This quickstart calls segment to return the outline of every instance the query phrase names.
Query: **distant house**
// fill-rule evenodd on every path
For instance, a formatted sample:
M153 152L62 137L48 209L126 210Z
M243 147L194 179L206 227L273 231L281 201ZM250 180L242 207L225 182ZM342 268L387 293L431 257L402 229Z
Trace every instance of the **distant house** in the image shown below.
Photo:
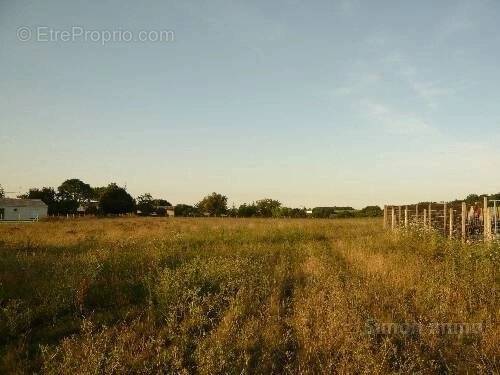
M172 206L154 206L154 211L148 214L143 214L142 210L137 210L136 213L141 216L169 217L173 217L175 216L174 207Z
M82 203L81 202L78 208L77 207L77 212L79 215L83 215L89 211L91 211L91 213L93 213L97 212L99 205L99 201L97 200L89 200L89 201Z
M0 200L0 220L36 220L47 216L48 207L41 199L24 199L2 198Z
M165 212L165 216L169 217L173 217L175 216L174 207L172 206L157 206L156 209L161 212Z

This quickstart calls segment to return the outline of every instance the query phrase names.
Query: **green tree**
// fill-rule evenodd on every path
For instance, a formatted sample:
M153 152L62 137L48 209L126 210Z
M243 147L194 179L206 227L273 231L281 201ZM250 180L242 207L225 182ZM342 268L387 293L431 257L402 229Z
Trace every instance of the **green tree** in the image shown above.
M1 184L0 185L0 198L4 198L5 196L5 192Z
M168 200L162 199L153 199L153 204L155 207L162 206L172 206L172 205Z
M210 216L220 216L227 213L227 197L221 194L213 192L212 194L205 197L197 204L199 211L204 214L208 214Z
M197 208L190 205L184 204L179 204L174 207L174 212L175 216L184 217L194 217L199 216L199 212Z
M62 214L75 213L79 206L87 207L93 195L93 191L90 185L78 179L68 179L61 184L57 189L58 191L57 195L58 205L57 211Z
M131 195L127 193L125 189L120 187L114 183L111 183L102 194L99 202L99 206L103 213L108 214L118 214L134 212L133 211L135 207L135 202Z
M263 217L272 217L274 213L272 212L277 213L281 206L281 204L278 200L268 199L270 198L266 198L264 199L258 200L256 203L257 211L257 215Z
M55 214L61 214L63 215L76 213L77 210L79 206L79 202L72 200L57 200L55 203L54 208L52 213Z
M235 207L234 202L232 206L230 209L229 208L227 213L229 217L238 217L238 208Z
M465 201L467 204L472 205L481 201L481 199L479 195L475 194L470 194L466 197Z
M61 200L70 200L78 202L80 204L87 202L93 197L93 191L90 185L85 183L78 179L68 179L61 184L58 188L58 194Z
M334 216L334 217L339 218L350 218L355 217L355 212L351 211L338 211Z
M307 217L306 209L304 208L297 208L282 207L278 208L273 209L273 217L284 218L303 218Z
M288 216L292 218L306 218L307 216L307 212L306 208L291 208L293 209L289 209Z
M137 202L136 207L138 211L141 211L141 215L149 215L155 211L155 207L153 198L152 198L151 194L147 193L137 197Z
M317 218L329 218L334 216L335 212L335 208L333 207L316 207L312 209L312 217Z
M273 217L282 218L287 218L291 217L291 213L292 209L287 207L281 207L278 209L274 209L273 212Z
M91 198L93 200L99 201L99 200L101 196L107 188L107 186L101 186L97 187L91 187L92 191Z
M383 215L383 210L378 206L367 206L356 213L357 215L355 216L370 217L378 217Z
M253 217L257 216L257 206L253 203L249 204L243 204L239 206L237 214L238 217Z

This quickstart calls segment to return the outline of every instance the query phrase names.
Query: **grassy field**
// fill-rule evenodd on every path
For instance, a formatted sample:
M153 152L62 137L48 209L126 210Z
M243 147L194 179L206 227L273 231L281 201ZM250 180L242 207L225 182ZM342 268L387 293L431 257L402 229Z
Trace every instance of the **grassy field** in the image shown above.
M87 374L132 372L195 373L425 373L499 373L499 280L500 258L498 245L463 246L417 232L395 234L383 232L380 219L324 220L119 218L115 219L88 219L22 224L0 225L0 373L31 372ZM446 323L475 324L476 331L462 333L434 327ZM407 328L388 332L380 331L381 323L398 323Z

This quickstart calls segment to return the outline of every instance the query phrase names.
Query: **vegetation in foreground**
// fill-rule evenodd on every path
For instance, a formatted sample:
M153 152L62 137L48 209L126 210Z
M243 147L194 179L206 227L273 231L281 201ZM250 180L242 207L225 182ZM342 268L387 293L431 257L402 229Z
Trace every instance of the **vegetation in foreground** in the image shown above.
M141 372L146 373L332 373L444 372L499 373L498 347L499 281L497 271L500 265L498 245L464 246L417 232L394 234L382 232L380 220L180 219L127 218L123 219L85 219L0 226L0 372L91 373ZM481 323L481 331L467 334L413 330L385 334L369 328L385 322L427 325L439 323Z

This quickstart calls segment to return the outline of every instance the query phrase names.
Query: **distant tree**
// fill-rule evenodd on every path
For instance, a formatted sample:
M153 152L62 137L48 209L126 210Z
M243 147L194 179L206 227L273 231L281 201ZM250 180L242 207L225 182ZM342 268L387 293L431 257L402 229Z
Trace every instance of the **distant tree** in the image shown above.
M119 214L133 212L135 205L134 199L132 197L125 189L118 186L114 183L111 183L102 194L99 201L99 206L103 213L108 214Z
M329 218L334 216L335 212L335 208L333 207L316 207L312 209L312 217L317 218Z
M190 205L184 204L179 204L174 207L174 212L175 216L184 217L192 217L199 216L199 212L197 208Z
M53 208L52 214L61 214L63 215L72 214L76 213L79 206L79 202L72 200L57 200L54 205L54 210Z
M28 192L24 194L18 196L18 198L25 199L39 199L41 200L48 205L48 204L56 201L56 193L53 187L44 187L40 189L38 188L30 188Z
M153 199L153 204L155 207L164 206L172 206L172 205L168 200L162 199Z
M221 194L213 192L212 194L205 197L197 204L199 211L204 214L208 214L210 216L220 216L227 213L227 197Z
M368 206L356 212L356 216L369 217L378 217L383 215L383 210L378 206Z
M277 209L274 209L273 212L272 216L278 218L290 218L291 216L292 209L288 207L284 207L284 206Z
M253 217L257 216L257 206L253 203L249 204L244 204L240 205L237 211L237 216L240 217Z
M307 212L306 208L292 208L290 212L289 210L289 217L294 218L306 218L307 216Z
M0 198L4 198L5 196L5 192L1 184L0 185Z
M91 187L92 191L91 198L93 200L99 201L99 200L101 196L107 188L107 186L103 186L99 187Z
M57 212L63 214L75 213L79 206L86 208L93 196L93 191L90 185L78 179L67 179L57 189L57 198L58 204Z
M276 214L281 206L281 204L279 201L267 198L259 200L256 203L257 211L257 215L261 217L271 217L273 216L273 212Z
M344 210L346 211L339 211L334 214L334 217L339 218L351 218L356 216L356 214L354 211L348 210Z
M94 192L90 185L85 183L78 179L68 179L61 184L58 188L58 193L60 200L76 201L80 204L87 202L93 197Z
M349 206L334 206L333 208L337 211L355 211L355 209L353 207Z
M274 209L273 213L273 217L292 218L303 218L307 217L307 213L305 208L297 208L281 207L277 209Z
M418 205L424 207L428 206L430 204L435 203L437 202L431 202L427 201L425 202L418 202Z
M238 217L238 208L236 208L234 204L233 204L231 208L228 209L227 214L230 217Z
M137 210L141 212L141 215L149 215L155 211L155 207L154 202L152 197L150 193L146 193L142 195L137 197L137 202L136 206Z
M465 198L465 202L470 205L472 205L478 202L480 202L480 196L476 194L470 194Z

